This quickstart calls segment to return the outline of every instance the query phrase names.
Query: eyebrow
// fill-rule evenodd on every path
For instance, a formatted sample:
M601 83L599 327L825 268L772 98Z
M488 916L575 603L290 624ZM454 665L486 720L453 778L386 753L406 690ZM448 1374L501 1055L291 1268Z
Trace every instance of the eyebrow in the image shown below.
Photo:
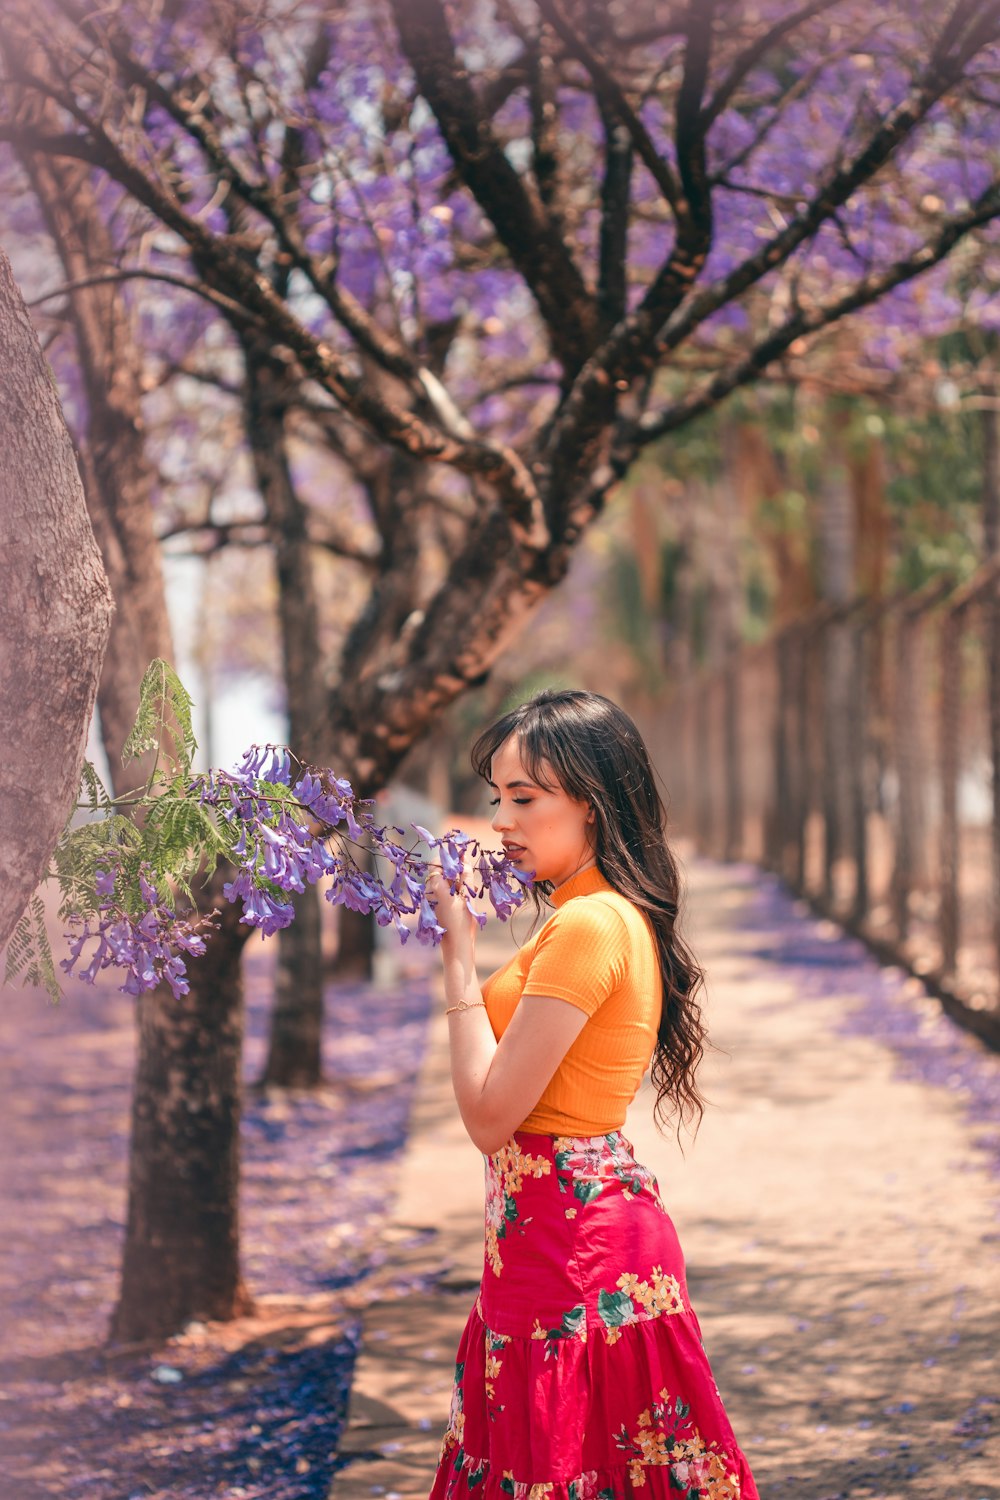
M537 788L538 784L530 781L522 780L517 780L506 783L507 789L522 788ZM486 783L497 790L497 784L490 780Z

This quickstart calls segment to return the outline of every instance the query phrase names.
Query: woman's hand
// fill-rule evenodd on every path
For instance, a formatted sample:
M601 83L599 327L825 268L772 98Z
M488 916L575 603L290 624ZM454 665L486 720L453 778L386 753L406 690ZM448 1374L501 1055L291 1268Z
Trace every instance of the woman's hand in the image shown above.
M440 867L433 866L426 882L427 897L434 903L439 923L446 930L441 945L450 949L467 945L474 950L478 924L468 908L464 892L453 895Z

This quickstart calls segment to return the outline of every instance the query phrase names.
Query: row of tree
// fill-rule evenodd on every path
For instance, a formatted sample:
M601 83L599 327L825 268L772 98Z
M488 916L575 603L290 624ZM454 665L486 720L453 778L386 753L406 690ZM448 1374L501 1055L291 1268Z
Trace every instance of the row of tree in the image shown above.
M274 1L89 8L71 0L12 0L0 40L6 75L0 119L8 242L56 371L77 447L86 504L116 608L96 690L102 736L118 794L135 780L119 761L145 663L172 654L159 541L185 531L202 550L264 542L273 552L290 741L305 758L335 766L364 796L377 792L450 704L478 683L566 573L579 541L641 456L767 373L807 370L826 332L855 314L852 363L873 372L903 361L917 336L978 314L970 268L987 262L1000 196L994 153L1000 0L953 0L947 8L831 0L759 4L600 4L593 0L342 0L336 5ZM239 1274L238 1163L241 932L230 909L183 1002L158 992L140 1000L126 1245L114 1333L126 1339L164 1334L194 1315L228 1317L248 1304ZM268 1079L301 1084L320 1076L319 914L312 893L282 940ZM80 730L101 650L101 608L86 607L72 643L90 672L64 651L17 690L74 669L78 692L42 695L47 735L31 742L33 783L63 789L78 765ZM45 533L42 510L18 508L9 523L60 578L85 559L68 530ZM316 578L320 555L338 558L355 607L334 629ZM6 598L5 639L21 645L39 591L28 568ZM23 821L22 885L36 878L53 830ZM30 464L22 415L1 412L0 448ZM13 298L4 304L12 349L24 334ZM213 873L202 895L211 906L223 872Z

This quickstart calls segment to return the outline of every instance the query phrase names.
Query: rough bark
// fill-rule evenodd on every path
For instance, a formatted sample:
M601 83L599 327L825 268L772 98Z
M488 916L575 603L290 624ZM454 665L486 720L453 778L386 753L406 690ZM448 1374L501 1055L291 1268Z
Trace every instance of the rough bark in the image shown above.
M1000 588L995 584L984 603L984 626L988 664L988 732L992 770L991 785L992 802L991 821L991 874L993 925L993 942L996 961L1000 966ZM982 497L983 511L984 563L1000 554L1000 411L998 407L999 381L989 381L986 392L988 399L982 414L983 459Z
M3 586L0 590L0 945L5 944L46 867L49 855L75 804L88 729L114 606L86 509L72 445L50 374L6 257L0 251L0 363L4 371L0 400L0 556L3 560Z
M129 1166L129 1199L120 1291L111 1329L112 1338L128 1341L170 1333L200 1311L217 1318L237 1315L247 1304L240 1276L238 1231L240 1042L243 1020L239 961L249 929L236 927L217 881L199 903L210 910L213 895L227 910L227 923L210 938L207 957L189 965L190 994L178 1003L167 987L141 999ZM116 796L141 783L148 766L142 761L122 767L121 751L134 718L143 674L153 657L174 657L160 552L153 524L156 474L145 453L141 398L141 359L120 285L77 285L115 266L114 247L85 164L28 151L22 158L57 250L70 291L68 303L84 386L85 408L80 457L86 503L115 598L116 611L97 696L101 737ZM37 129L51 123L52 105L28 101Z
M221 927L208 943L205 955L190 965L191 993L175 1001L166 985L141 997L139 1004L140 1049L132 1105L128 1215L120 1294L110 1327L113 1341L157 1340L177 1331L193 1318L227 1320L251 1311L252 1303L241 1277L239 1251L239 1136L241 1109L240 1065L243 1033L243 990L240 959L249 930L238 923L238 909L221 898L221 885L231 872L219 865L205 895L222 909Z
M145 454L141 405L140 358L119 286L104 284L78 287L67 295L86 396L86 409L79 456L88 509L117 608L98 689L100 727L115 796L142 782L144 763L121 766L121 751L135 716L141 679L149 662L157 656L170 661L173 655L159 547L154 530L152 501L157 477ZM115 250L85 164L26 150L21 157L57 249L68 284L115 268ZM56 113L50 101L30 105L38 126L52 125Z
M307 762L322 759L320 732L326 706L322 667L317 655L318 611L306 512L293 484L287 456L284 425L288 375L265 348L248 336L243 339L246 364L245 421L257 482L267 513L274 550L278 584L278 607L290 746ZM323 1010L320 904L316 886L292 897L296 913L294 924L278 934L278 958L267 1059L260 1083L307 1088L320 1082L322 1071L321 1043Z
M834 862L850 852L851 810L849 774L850 759L851 705L857 690L851 625L836 620L828 625L822 635L822 697L824 849L824 893L828 903L834 903ZM831 463L820 490L819 535L820 591L823 600L835 606L846 604L853 595L855 575L855 536L853 502L843 465L838 460Z

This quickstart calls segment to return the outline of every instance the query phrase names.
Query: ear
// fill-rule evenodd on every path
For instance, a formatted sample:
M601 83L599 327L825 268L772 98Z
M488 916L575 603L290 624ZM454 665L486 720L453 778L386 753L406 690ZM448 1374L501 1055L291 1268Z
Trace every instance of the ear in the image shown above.
M588 824L593 824L596 819L596 813L592 804L589 808L586 820Z

